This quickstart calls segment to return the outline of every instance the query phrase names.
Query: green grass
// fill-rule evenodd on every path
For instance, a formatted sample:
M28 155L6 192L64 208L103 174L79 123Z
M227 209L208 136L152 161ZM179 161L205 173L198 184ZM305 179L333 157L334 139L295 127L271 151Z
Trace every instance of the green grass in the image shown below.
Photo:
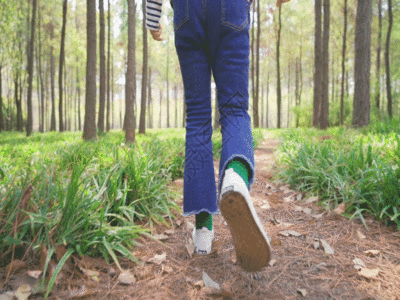
M352 218L360 217L366 227L363 215L373 215L379 220L383 220L387 223L397 224L400 231L400 140L396 132L385 129L383 134L375 129L381 127L375 123L371 127L360 131L339 127L321 131L310 129L287 130L281 133L281 144L278 157L280 168L279 178L294 187L309 194L318 195L322 205L332 208L345 201L347 208L345 216ZM323 136L330 136L326 140Z

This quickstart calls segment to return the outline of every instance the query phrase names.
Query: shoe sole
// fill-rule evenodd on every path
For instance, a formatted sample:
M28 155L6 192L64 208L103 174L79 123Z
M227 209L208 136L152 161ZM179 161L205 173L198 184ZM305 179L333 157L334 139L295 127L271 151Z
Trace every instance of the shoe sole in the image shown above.
M244 197L241 193L234 191L229 191L224 194L220 202L220 210L228 225L233 239L238 263L241 268L248 272L256 272L267 266L271 257L271 249L269 243L265 238L263 234L260 230L253 216L249 205Z

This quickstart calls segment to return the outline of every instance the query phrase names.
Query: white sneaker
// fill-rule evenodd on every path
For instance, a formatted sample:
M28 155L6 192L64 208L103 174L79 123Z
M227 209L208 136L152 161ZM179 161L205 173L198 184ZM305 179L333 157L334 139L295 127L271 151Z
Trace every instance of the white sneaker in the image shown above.
M194 228L192 235L193 239L193 242L195 246L195 252L198 254L208 255L211 251L212 246L212 242L214 238L214 229L210 230L208 228L204 227L202 229L198 229Z
M219 204L221 212L229 227L234 243L238 263L245 271L252 272L258 271L267 266L271 258L271 249L268 238L258 217L250 197L249 191L243 179L231 168L226 170L221 189Z

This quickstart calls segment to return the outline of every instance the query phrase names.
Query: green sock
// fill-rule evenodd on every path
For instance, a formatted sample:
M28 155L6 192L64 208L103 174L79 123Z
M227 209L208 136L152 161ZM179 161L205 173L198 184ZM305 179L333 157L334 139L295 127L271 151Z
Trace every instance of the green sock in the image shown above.
M249 177L249 171L245 164L242 161L238 160L234 160L228 164L227 169L232 168L233 168L236 173L245 181L247 188L249 184L248 179L249 181L248 175Z
M212 215L206 212L200 212L198 215L197 213L195 217L196 219L196 229L200 229L204 227L209 228L207 229L212 230Z

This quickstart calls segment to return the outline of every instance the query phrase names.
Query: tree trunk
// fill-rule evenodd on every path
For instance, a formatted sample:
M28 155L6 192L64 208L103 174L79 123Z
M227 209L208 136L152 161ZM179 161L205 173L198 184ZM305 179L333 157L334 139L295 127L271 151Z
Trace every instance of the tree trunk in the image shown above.
M269 128L269 95L270 79L270 72L268 72L267 79L266 97L266 127Z
M286 127L289 128L289 119L290 101L290 92L291 74L291 60L289 60L288 67L288 80L287 91L288 91L287 114Z
M159 120L159 128L162 128L162 121L161 123L162 119L162 94L163 96L162 92L162 88L160 88L160 104L159 109L160 107Z
M324 0L323 6L324 8L323 41L322 48L322 91L321 106L320 113L319 128L324 130L328 128L329 104L329 43L330 11L330 0Z
M254 35L255 19L255 3L253 3L252 8L252 16L251 35L251 46L250 44L251 50L250 48L251 54L251 79L252 95L253 105L254 105L255 93L255 58L254 51L255 53L254 46L255 42L254 44L255 39ZM254 106L253 107L253 119L254 117Z
M392 0L388 0L388 14L389 18L388 23L388 28L386 40L385 51L385 55L386 77L386 83L387 105L387 109L389 117L390 118L392 118L392 98L391 87L390 66L389 56L390 48L390 40L393 23L392 2Z
M298 109L299 105L299 68L299 58L296 58L295 69L295 104L296 108L295 119L295 127L297 128L299 125L299 113Z
M340 115L340 125L344 125L344 97L345 89L344 91L345 73L345 69L346 51L347 31L347 0L344 0L344 28L343 37L342 58L342 65L341 86Z
M56 126L55 109L56 111L55 104L55 73L54 52L53 42L54 38L54 27L53 23L50 23L50 45L51 43L50 50L50 75L51 95L52 108L51 113L51 120L50 131L56 131Z
M33 0L32 5L32 12L31 31L31 35L28 56L28 84L27 107L27 113L26 136L30 136L32 132L33 123L32 100L32 90L33 72L34 46L35 28L36 14L37 0Z
M151 84L151 75L152 77L151 67L149 67L149 71L148 86L148 103L147 107L148 113L148 128L153 128L153 123L152 116L153 118L152 107L152 101Z
M379 110L380 106L380 74L381 54L381 50L382 30L382 0L378 0L378 23L379 21L378 38L377 54L376 65L376 72L375 93L375 104L377 109Z
M83 138L85 140L92 140L97 138L96 129L96 59L97 55L96 42L96 0L87 0L87 56L86 79L85 111L84 125Z
M178 126L178 107L177 92L177 85L174 86L174 90L175 106L175 128L179 127Z
M59 131L62 132L64 131L63 112L63 71L65 56L65 38L67 10L67 0L63 0L63 18L62 29L61 44L59 62L59 116Z
M108 0L108 38L107 65L107 104L106 123L106 131L109 132L110 128L110 72L110 57L111 33L111 9L110 0Z
M281 24L281 7L279 7L279 19L278 28L277 49L277 58L276 56L277 64L277 128L281 128L281 101L282 103L281 96L281 88L280 67L280 47L281 29L282 25Z
M147 81L148 77L147 73L148 69L148 55L147 36L146 19L144 16L142 25L143 31L143 56L142 79L141 102L140 120L139 129L139 134L143 134L145 133L146 121L146 101ZM142 5L143 15L146 16L146 0L142 0Z
M104 114L105 108L106 86L105 51L105 29L104 6L104 0L99 0L100 22L99 44L100 68L100 86L99 105L99 109L98 122L97 126L100 133L104 133Z
M43 133L44 131L45 122L44 115L45 106L44 102L45 94L45 89L43 80L42 67L42 51L41 30L41 19L42 21L41 14L40 15L41 10L39 8L38 13L38 27L39 31L38 36L38 45L39 49L38 58L38 78L40 82L40 106L41 108L39 114L40 112L39 119L39 131Z
M357 127L368 126L370 119L370 74L371 60L370 56L371 36L372 1L373 0L359 0L357 4L356 26L355 31L355 59L354 78L355 82L354 91L353 114L353 120L352 122L353 126Z
M260 11L260 0L258 0L257 3L257 33L256 54L256 80L255 93L255 97L253 100L253 108L254 114L253 112L254 120L254 126L255 128L259 128L259 97L260 65L260 36L261 32Z
M170 128L170 110L169 87L169 48L167 43L167 68L166 72L167 86L167 128Z
M322 98L321 100L322 94L322 11L321 13L322 5L322 0L315 0L315 29L314 62L314 88L313 111L313 120L312 125L318 127L319 127L319 119L320 111L319 109L321 104Z
M14 80L15 92L15 97L17 113L17 131L23 132L23 125L22 106L22 100L21 93L18 93L19 89L20 76L21 76L17 71L15 82Z
M136 85L135 78L136 74L135 65L135 11L136 9L134 0L128 0L128 47L127 70L126 76L125 97L126 97L125 101L126 105L125 114L125 139L127 143L135 143L135 132L136 124L134 110L134 104L136 97Z

